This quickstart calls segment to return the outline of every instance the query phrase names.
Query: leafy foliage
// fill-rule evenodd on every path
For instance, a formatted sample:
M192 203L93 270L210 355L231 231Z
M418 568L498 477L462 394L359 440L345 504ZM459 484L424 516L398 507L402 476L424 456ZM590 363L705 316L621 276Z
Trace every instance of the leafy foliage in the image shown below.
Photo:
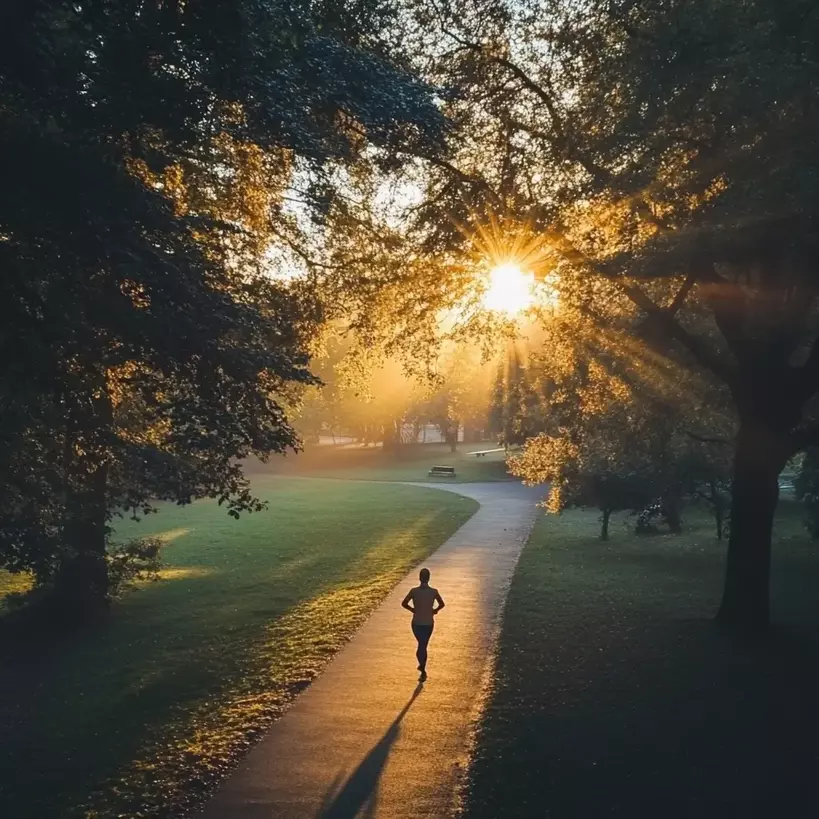
M139 581L158 581L162 567L161 556L162 540L156 537L145 537L130 540L109 547L107 556L108 560L109 594L112 598L120 597Z
M539 392L539 385L534 378L520 349L512 342L498 364L489 407L489 427L496 435L499 443L506 447L521 445L531 436L537 434L543 425L539 412L543 405L543 397Z
M321 315L308 287L270 276L272 246L299 225L286 193L301 181L311 192L298 207L318 218L335 189L334 170L371 158L386 161L400 146L419 150L437 140L443 124L428 89L386 57L390 8L378 2L325 5L248 0L238 3L54 3L13 1L0 12L0 164L4 182L0 203L0 339L6 354L0 367L0 400L4 419L0 449L0 564L72 588L84 600L108 597L110 555L106 558L106 526L116 510L149 508L154 499L187 503L199 496L217 497L233 515L258 509L239 462L299 445L284 412L291 385L309 383L307 338Z
M730 396L738 416L731 531L722 618L736 625L764 626L768 619L768 565L779 472L790 456L819 438L815 409L819 380L819 279L816 274L819 170L813 144L818 124L812 110L819 70L816 30L819 23L809 0L749 0L740 4L717 0L528 1L511 5L501 0L453 0L422 5L418 26L433 25L439 34L428 47L430 77L459 88L446 106L457 133L447 156L427 158L428 180L425 200L414 212L423 247L443 275L454 269L444 261L458 249L485 246L484 234L494 232L498 250L513 254L543 280L553 279L564 304L616 334L626 329L619 317L635 318L621 338L624 355L634 357L633 343L682 367L711 372Z
M638 513L637 528L652 529L652 517L661 516L672 531L680 531L682 503L699 493L709 494L712 481L726 480L729 468L727 443L733 427L732 416L718 387L710 380L690 373L682 378L663 357L651 356L636 342L631 346L636 358L626 358L621 348L621 335L598 327L586 328L569 304L551 319L529 360L529 378L539 385L540 400L529 412L528 425L540 433L527 441L522 455L513 460L513 472L531 483L549 483L548 509L556 513L570 506L596 506L602 511L604 537L610 514L621 509ZM627 314L610 318L628 329L632 318ZM722 441L712 436L717 429L727 436Z

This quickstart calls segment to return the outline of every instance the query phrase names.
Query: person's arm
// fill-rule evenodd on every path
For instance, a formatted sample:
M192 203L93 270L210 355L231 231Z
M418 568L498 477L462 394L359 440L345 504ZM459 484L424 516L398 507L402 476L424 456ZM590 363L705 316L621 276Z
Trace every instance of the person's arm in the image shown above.
M434 615L441 611L445 607L445 603L439 592L436 591L435 600L438 603L437 608L433 609L433 615Z
M406 609L414 613L414 608L408 604L412 601L413 597L413 589L411 589L403 600L401 605Z

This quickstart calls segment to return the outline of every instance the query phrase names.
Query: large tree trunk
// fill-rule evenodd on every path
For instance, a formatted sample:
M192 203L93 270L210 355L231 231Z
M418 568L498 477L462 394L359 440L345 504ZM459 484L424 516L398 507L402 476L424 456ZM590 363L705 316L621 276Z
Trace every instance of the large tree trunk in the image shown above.
M60 611L67 615L83 618L104 608L108 603L109 581L106 555L107 515L106 493L107 483L107 467L101 464L90 478L86 491L75 493L72 499L70 517L64 528L64 535L67 552L55 577L54 600Z
M718 621L742 630L757 631L765 629L769 623L769 585L772 531L779 493L778 478L785 461L787 449L783 438L755 425L742 423L737 437L734 464L730 531L723 598L717 617Z
M66 501L66 515L63 528L64 554L55 576L53 599L59 611L68 616L82 618L95 614L108 604L109 578L106 549L108 529L108 483L109 477L108 454L113 428L113 409L104 376L100 376L99 389L89 402L93 408L93 413L85 419L85 426L77 440L69 433L66 437L66 472L70 481Z

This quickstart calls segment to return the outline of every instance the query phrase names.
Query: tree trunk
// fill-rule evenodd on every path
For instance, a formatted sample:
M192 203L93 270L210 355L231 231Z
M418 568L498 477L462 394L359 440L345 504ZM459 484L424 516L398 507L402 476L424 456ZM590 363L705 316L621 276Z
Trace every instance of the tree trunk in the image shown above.
M85 491L75 493L71 500L71 517L66 523L64 535L67 554L62 561L55 579L54 592L54 601L61 613L81 619L98 612L107 605L109 588L108 568L106 558L107 512L106 496L107 482L107 466L99 465L89 480L89 485Z
M716 527L716 533L717 539L721 541L723 538L723 512L722 499L720 495L715 481L712 476L710 480L710 490L711 502L713 507Z
M601 541L608 541L609 537L609 523L610 519L611 511L610 509L602 509L602 515L601 522L602 524L600 537Z
M109 578L106 552L108 528L108 451L113 430L113 409L105 377L102 373L99 378L98 391L90 400L94 413L87 417L77 439L73 439L70 431L66 434L65 467L70 481L66 499L66 517L63 529L64 553L55 576L53 600L59 613L80 619L96 614L108 604Z
M682 530L681 509L681 502L679 498L673 495L668 495L663 500L663 515L671 533L679 534Z
M771 434L769 430L743 422L738 433L735 453L729 538L723 598L717 617L718 621L745 631L761 631L769 625L769 585L772 529L779 494L778 477L788 455L784 437Z

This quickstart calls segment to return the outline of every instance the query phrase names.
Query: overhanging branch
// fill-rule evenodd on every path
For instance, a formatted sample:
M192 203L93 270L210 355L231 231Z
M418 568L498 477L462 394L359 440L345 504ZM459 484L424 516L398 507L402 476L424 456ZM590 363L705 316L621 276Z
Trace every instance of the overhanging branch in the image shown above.
M693 274L689 274L685 280L682 286L671 303L665 309L671 316L675 316L677 312L681 309L684 304L687 297L697 282L697 277Z
M550 118L558 140L565 143L565 134L560 116L554 103L553 95L544 88L519 66L506 57L494 53L485 46L466 39L460 36L447 27L439 11L438 13L442 32L465 49L481 54L490 62L503 67L519 80L524 87L538 97L545 106Z
M684 434L692 439L701 443L727 446L731 444L731 442L723 438L706 436L700 435L689 430L684 430Z
M462 171L450 162L434 155L417 153L407 154L414 156L446 171L463 183L472 185L485 191L496 205L503 207L503 202L500 196L483 178L471 175Z
M733 387L737 374L707 345L699 338L693 335L680 325L673 315L663 308L657 305L639 286L621 281L616 283L629 299L652 319L658 327L662 328L668 337L678 342L691 354L700 365L706 368L728 385Z
M730 387L735 386L736 372L721 357L698 337L693 335L680 325L671 311L658 305L638 285L630 283L603 270L574 246L560 231L551 231L546 235L553 247L570 263L584 267L596 275L612 280L631 301L654 321L655 325L662 329L666 336L682 345L694 358L699 364L710 371ZM691 283L677 294L672 306L682 295L683 299L699 277L694 273L689 276Z

